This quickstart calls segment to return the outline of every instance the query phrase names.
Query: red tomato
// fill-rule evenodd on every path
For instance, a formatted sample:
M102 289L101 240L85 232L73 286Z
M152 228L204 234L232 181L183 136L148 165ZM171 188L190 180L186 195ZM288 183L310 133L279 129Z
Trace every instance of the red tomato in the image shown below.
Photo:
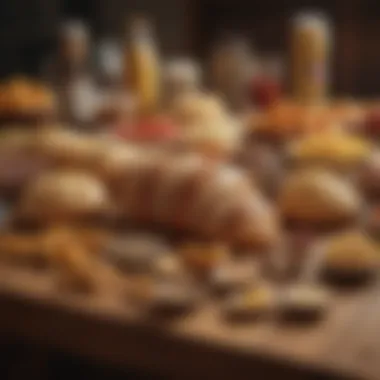
M275 80L271 78L262 77L260 78L255 78L252 82L250 91L252 100L254 103L261 107L267 107L274 103L280 98L281 94L281 87L280 83Z

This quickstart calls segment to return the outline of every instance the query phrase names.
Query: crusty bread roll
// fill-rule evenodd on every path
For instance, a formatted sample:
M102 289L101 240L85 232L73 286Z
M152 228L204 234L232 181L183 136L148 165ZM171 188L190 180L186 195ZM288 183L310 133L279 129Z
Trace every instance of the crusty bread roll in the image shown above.
M106 212L110 204L106 187L94 177L86 173L71 171L55 171L57 172L46 173L37 178L27 186L19 204L18 211L18 216L24 219L45 223L51 223L63 221L80 221L81 218L87 218L94 217Z
M43 155L44 155L57 166L62 167L62 166L82 168L91 165L96 158L100 155L104 148L104 141L96 136L91 136L61 128L54 128L56 129L44 130L39 133L36 138L36 143Z
M221 100L215 96L210 95L199 92L192 92L183 94L177 98L172 107L172 113L175 119L181 128L180 139L182 144L185 149L201 153L213 158L224 158L236 150L239 145L242 134L242 128L239 122L229 115Z
M153 156L143 155L133 161L125 171L124 175L119 179L118 192L115 198L119 210L127 219L146 221L166 225L172 228L185 230L200 235L219 240L239 244L249 244L254 246L267 247L275 241L278 235L276 220L274 212L258 190L252 189L248 178L237 169L220 165L213 165L196 155L178 157L174 160L164 156L159 159Z
M287 178L280 191L279 200L279 208L284 218L299 222L316 223L320 224L327 223L332 224L346 222L353 220L359 215L362 203L359 195L353 186L342 178L327 171L322 169L311 169L307 170L300 170L293 173Z
M321 262L321 273L324 278L337 284L352 285L366 283L378 275L379 265L380 263L376 244L366 235L362 231L355 230L332 236L326 243L322 252L323 254Z
M251 183L248 177L237 169L208 160L201 155L193 154L183 154L173 155L165 151L153 151L128 145L103 138L82 136L73 132L58 130L40 132L30 140L47 162L51 163L55 171L42 174L27 187L20 208L21 214L29 218L45 221L64 220L99 214L108 203L108 192L121 216L133 222L165 225L170 229L182 229L188 232L236 244L246 244L259 247L268 247L276 240L278 233L275 213L260 193L251 187Z

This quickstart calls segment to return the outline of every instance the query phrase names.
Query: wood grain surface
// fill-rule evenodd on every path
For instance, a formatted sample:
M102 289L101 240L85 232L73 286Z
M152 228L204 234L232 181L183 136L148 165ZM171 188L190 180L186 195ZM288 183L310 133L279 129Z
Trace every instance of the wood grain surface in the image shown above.
M98 359L118 365L147 369L156 373L183 378L249 378L254 373L260 373L270 379L286 373L295 378L345 378L356 378L375 379L379 377L380 347L376 338L376 331L380 321L380 287L376 286L351 294L335 294L336 304L322 323L307 327L286 327L273 320L259 321L248 326L231 326L223 322L212 303L206 305L196 312L183 318L163 324L148 320L119 299L110 297L75 295L57 291L52 276L4 268L0 269L0 333L9 336L13 335L60 348L76 354Z

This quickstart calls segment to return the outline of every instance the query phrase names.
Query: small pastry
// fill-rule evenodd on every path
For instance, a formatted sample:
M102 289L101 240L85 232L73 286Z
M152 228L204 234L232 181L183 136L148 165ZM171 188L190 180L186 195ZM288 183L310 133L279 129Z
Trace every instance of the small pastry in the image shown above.
M379 267L379 256L376 247L369 237L361 232L351 231L333 237L327 243L322 260L321 273L322 277L329 282L340 285L355 285L365 283L371 280L377 275Z
M241 139L241 127L238 120L229 115L224 105L217 97L197 92L183 93L174 103L172 109L172 114L178 125L182 126L180 137L184 149L201 153L209 157L218 159L223 159L230 156L236 150L240 143Z
M147 305L149 312L155 315L169 316L181 314L189 312L195 308L199 300L199 295L187 284L183 284L175 282L163 282L154 284Z
M0 123L20 123L26 125L39 125L47 121L51 121L56 114L57 110L57 103L52 91L40 84L27 79L13 78L0 86Z
M253 263L243 260L241 261L234 261L228 262L217 267L211 272L210 279L210 285L215 292L219 294L227 294L233 292L240 291L247 288L253 284L258 280L258 268Z
M183 261L186 267L191 271L197 275L201 277L206 277L218 266L229 258L230 253L226 246L218 244L196 243L190 243L183 246L179 248L179 254Z
M286 178L279 195L279 207L283 217L287 221L303 225L307 224L315 227L332 228L354 222L358 217L361 211L362 201L360 196L354 187L347 181L340 177L322 169L310 169L308 170L301 170L291 174Z
M99 261L90 254L85 247L80 244L71 242L67 239L63 239L54 245L51 249L55 266L59 274L59 286L64 289L88 293L107 291L118 284L119 280L118 274L110 267Z
M331 121L324 107L311 106L307 107L288 101L281 101L274 104L263 113L254 115L249 123L251 132L255 136L262 138L266 141L273 142L283 143L298 137L321 130L325 130L330 128Z
M172 105L171 112L174 118L179 124L184 126L191 125L198 123L203 120L213 120L220 118L220 116L225 114L225 107L220 99L211 95L196 91L197 92L186 92L177 97Z
M169 248L161 239L147 235L142 234L140 235L133 235L111 239L105 251L104 257L118 268L124 272L135 273L149 273L155 269L156 262L161 256L165 255L169 252Z
M249 321L270 313L272 311L275 304L275 298L273 293L270 288L262 285L252 288L254 289L247 290L232 296L226 300L223 306L223 313L226 319L233 321Z
M107 190L103 184L94 177L85 173L72 171L58 171L44 174L37 178L28 185L23 194L16 213L19 218L36 222L37 223L47 224L67 222L94 221L100 217L106 217L109 211L110 203L108 197Z
M230 157L238 148L241 142L241 129L238 121L227 115L223 115L209 120L205 119L186 126L182 131L181 140L185 149L203 154L207 157L215 159L224 159Z
M293 285L287 289L285 289L279 301L279 316L283 321L296 322L311 322L320 319L324 314L328 306L329 298L327 293L317 286L305 285Z
M339 131L326 131L311 135L300 140L294 143L290 146L289 152L291 160L297 164L302 165L318 165L327 166L328 168L347 169L355 168L366 160L369 156L371 152L371 146L369 142L353 135Z

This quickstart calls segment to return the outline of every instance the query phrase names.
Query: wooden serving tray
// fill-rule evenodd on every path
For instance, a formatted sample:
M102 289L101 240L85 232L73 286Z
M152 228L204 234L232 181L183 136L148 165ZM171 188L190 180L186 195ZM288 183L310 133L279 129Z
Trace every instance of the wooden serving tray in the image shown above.
M376 284L367 289L352 293L335 295L336 304L324 320L314 326L304 327L293 327L281 325L274 320L259 321L248 325L230 326L217 315L215 305L208 304L190 315L167 322L149 321L145 319L120 299L97 296L76 295L60 292L54 284L52 275L38 273L0 266L0 334L8 336L17 336L41 343L47 343L75 354L82 355L123 366L141 367L152 372L182 378L232 378L243 379L258 375L267 378L277 378L282 375L300 379L315 378L355 378L376 379L380 373L380 345L377 339L377 330L380 326L380 286Z

